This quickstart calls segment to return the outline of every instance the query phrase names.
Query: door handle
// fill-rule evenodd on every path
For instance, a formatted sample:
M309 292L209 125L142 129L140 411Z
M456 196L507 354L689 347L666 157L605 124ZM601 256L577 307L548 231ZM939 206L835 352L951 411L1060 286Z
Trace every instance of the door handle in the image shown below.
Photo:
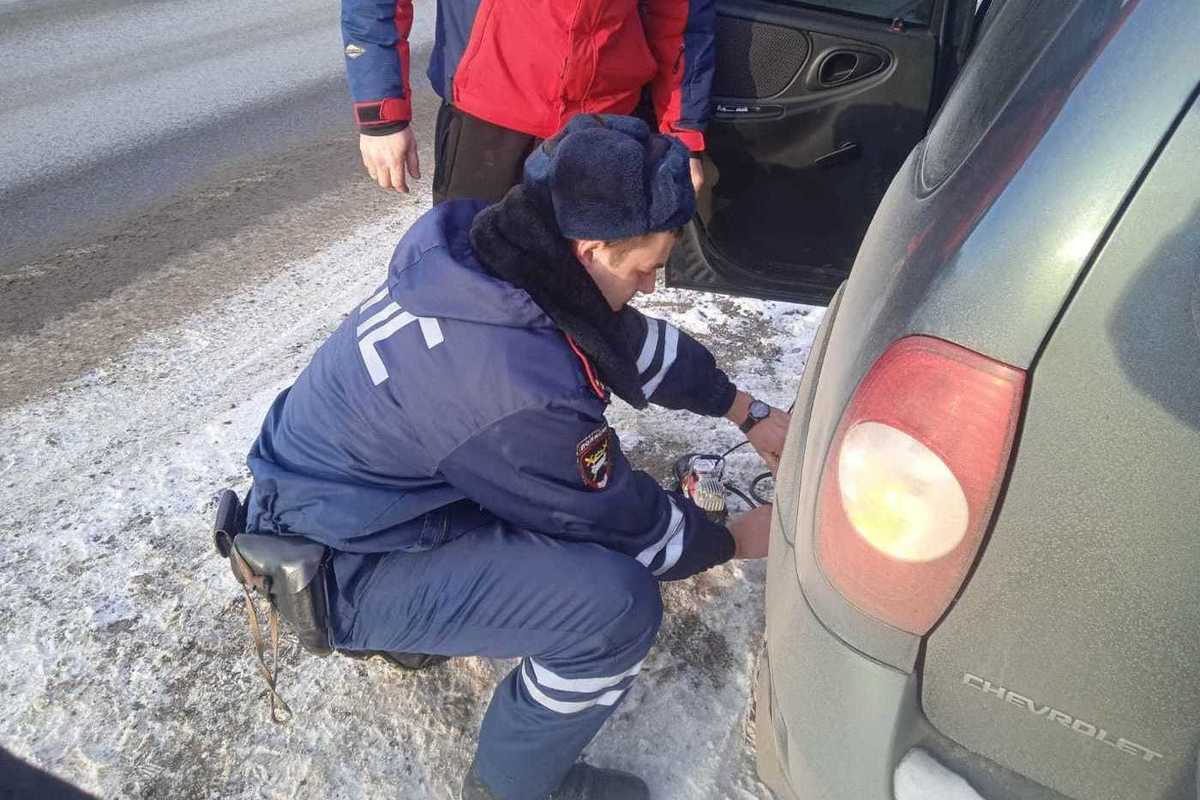
M859 64L859 55L851 51L839 51L829 55L822 63L819 72L818 79L822 85L831 86L843 83L852 78Z
M878 72L885 64L885 60L880 54L847 49L832 52L826 55L820 65L817 75L817 81L820 86L826 88L843 85Z

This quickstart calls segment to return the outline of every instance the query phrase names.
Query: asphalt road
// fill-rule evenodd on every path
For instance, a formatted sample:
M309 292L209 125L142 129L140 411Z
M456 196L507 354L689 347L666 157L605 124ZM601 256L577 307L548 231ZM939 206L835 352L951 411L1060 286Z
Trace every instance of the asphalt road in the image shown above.
M0 408L5 408L94 369L137 337L271 276L291 261L319 250L364 223L415 199L373 187L360 168L343 70L337 0L301 0L287 4L225 0L0 0ZM413 34L415 118L428 172L436 98L421 75L432 41L433 2L418 0Z

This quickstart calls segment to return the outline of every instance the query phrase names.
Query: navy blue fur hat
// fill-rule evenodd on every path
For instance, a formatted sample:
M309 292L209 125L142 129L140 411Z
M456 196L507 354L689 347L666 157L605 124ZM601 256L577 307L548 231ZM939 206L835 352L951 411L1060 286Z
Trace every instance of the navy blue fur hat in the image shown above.
M535 149L524 165L524 183L538 187L549 195L560 232L567 238L609 241L684 227L694 214L695 198L690 176L689 154L685 146L674 138L654 133L642 120L633 117L610 115L583 115L574 117L561 132Z

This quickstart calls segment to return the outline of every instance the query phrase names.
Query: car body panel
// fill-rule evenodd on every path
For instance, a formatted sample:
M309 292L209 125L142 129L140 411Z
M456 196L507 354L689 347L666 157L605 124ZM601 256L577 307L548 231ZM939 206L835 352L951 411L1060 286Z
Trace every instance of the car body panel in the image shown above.
M974 145L932 186L920 174L927 169L925 147L918 147L901 168L877 211L826 333L819 333L811 362L820 373L803 383L787 448L776 497L794 494L794 501L780 499L779 548L773 542L768 571L768 667L773 687L762 688L779 720L759 721L761 742L765 725L788 730L787 752L778 758L796 796L891 800L891 794L855 794L863 787L838 769L813 770L809 753L829 753L823 744L798 742L795 731L809 731L801 716L827 697L809 686L817 669L838 669L847 677L834 682L839 693L860 692L853 669L823 665L797 653L787 614L776 611L794 584L804 601L786 600L792 611L807 610L844 655L902 675L920 675L921 639L880 623L846 602L821 572L813 547L816 498L827 450L848 401L872 363L896 340L915 333L942 338L1018 367L1030 369L1100 245L1111 231L1189 100L1200 77L1191 39L1200 27L1200 5L1191 0L1084 0L1069 5L1008 2L999 8L992 32L1003 29L1003 14L1022 4L1036 13L1065 15L1053 32L1057 46L1045 49ZM870 736L845 757L860 765L884 762L891 771L908 746L920 742L974 783L991 800L1060 798L1061 794L1004 767L981 754L982 737L965 748L929 724L915 695L910 710L893 713L894 697L878 700L893 739L884 747ZM955 104L955 93L968 86L967 71L948 99L936 126L963 124L952 116L974 111ZM865 721L848 715L843 723L825 714L826 735L841 739ZM1015 661L1026 655L1018 643L1008 642L1008 659ZM1197 795L1193 774L1189 794L1162 794L1170 798ZM972 729L984 738L986 722Z
M1017 367L1030 365L1063 303L1141 173L1195 89L1198 74L1194 38L1200 30L1200 4L1192 0L1132 0L1124 5L1087 0L1063 30L985 139L952 178L963 184L981 184L986 190L966 193L982 200L994 195L996 200L974 221L968 205L954 222L971 232L945 261L935 252L909 261L902 269L933 273L916 281L921 293L918 302L893 301L891 308L913 307L909 332L934 334ZM955 95L987 76L974 73L985 61L968 62ZM1089 10L1107 5L1112 11L1107 23L1087 19ZM930 225L948 225L944 203ZM1011 164L1019 166L1006 186L1000 185ZM1020 308L1021 325L1013 326L1012 308ZM996 26L1006 19L1002 8Z
M898 174L869 229L848 284L844 310L864 332L852 379L855 383L888 345L905 334L926 334L941 337L1019 368L1028 368L1093 249L1196 85L1190 38L1200 6L1189 0L1133 0L1123 5L1116 0L1077 0L1075 11L1043 61L1038 63L964 162L935 192L924 192L920 175L926 156L924 144L915 150ZM986 64L986 52L976 52L930 133L932 140L939 126L962 124L952 116L955 94L971 85L975 64ZM1175 73L1150 91L1139 72L1165 60ZM1072 239L1059 242L1049 218L1072 226ZM1143 46L1150 36L1163 42L1161 49ZM1107 28L1094 23L1103 7ZM1076 72L1096 64L1075 84ZM1147 62L1142 55L1148 48L1157 56ZM983 40L980 50L1004 40ZM1001 9L997 26L1014 2ZM1088 234L1073 237L1077 224ZM1069 95L1060 89L1076 85ZM1014 309L1021 323L1013 325Z
M1200 745L1200 335L1195 315L1200 296L1200 108L1193 108L1173 135L1074 297L1034 367L1017 457L984 557L954 609L928 641L922 698L930 721L957 741L1072 797L1107 800L1193 797L1197 749Z
M759 667L755 692L757 761L760 776L780 800L894 800L893 768L911 748L921 748L965 778L989 800L1065 800L1062 796L965 749L933 728L920 712L918 674L899 670L855 651L823 625L791 567L793 556L777 513L770 545L773 556L768 563L767 642ZM772 663L782 666L773 674Z
M904 673L853 651L824 627L811 610L786 559L773 559L769 566L766 664L761 675L766 705L759 705L758 743L771 749L788 768L779 771L786 789L805 800L890 799L893 764L890 758L860 759L851 755L857 752L890 754L898 733L911 727L911 716L917 709L917 683L915 674ZM776 523L771 548L790 551ZM787 676L804 675L804 687L793 686ZM787 664L787 668L772 675L769 663ZM760 759L772 753L763 748Z
M820 471L845 405L867 370L892 342L909 334L926 334L951 338L918 318L924 297L942 282L947 271L958 271L975 276L979 293L990 297L993 281L1007 282L1011 278L990 276L969 257L980 252L968 249L978 218L984 217L1013 174L1021 173L1021 160L1056 121L1038 100L1047 94L1043 86L1027 95L1016 91L1000 115L1006 126L987 129L975 150L938 190L922 197L918 192L922 148L913 152L891 185L871 226L847 285L812 402L814 409L807 424L803 466L798 487L800 518L787 520L796 530L797 569L825 623L847 642L901 669L913 669L920 639L869 617L840 598L820 570L811 539ZM1071 51L1075 60L1051 65L1059 71L1075 71L1102 43L1106 32L1067 8L1062 11L1044 11L1052 22L1068 16L1077 28L1066 27L1063 34L1079 37L1078 26L1086 29L1087 37ZM1067 293L1064 287L1055 308L1019 308L1020 322L1005 329L1014 338L1029 343L1043 339ZM1113 26L1125 21L1114 1L1105 19ZM1019 125L1025 134L1020 142L1005 134L1010 125ZM1035 105L1044 110L1032 120L1027 109ZM955 87L946 106L955 110ZM1019 265L1001 264L1006 270L1020 272ZM954 119L941 118L936 125L956 124ZM987 39L979 47L986 58ZM1011 165L997 171L996 163ZM964 77L973 69L968 63Z
M844 285L833 296L814 335L794 402L790 412L791 419L788 434L776 474L776 484L783 486L796 485L799 479L812 410L816 380L821 371L832 325L837 316ZM795 529L794 522L799 509L799 493L783 493L776 496L775 505L781 517L788 521L783 528L789 544Z
M783 536L795 550L794 570L804 585L810 602L824 623L849 645L896 669L911 672L919 652L920 638L899 630L862 613L845 601L817 567L810 536L803 534L797 542L797 532L808 533L818 481L800 479L804 475L817 475L831 434L828 424L831 414L840 417L841 409L832 393L818 393L818 377L823 376L826 359L835 360L846 356L837 343L853 339L846 336L832 338L835 346L830 354L831 333L838 327L844 286L834 297L817 332L793 410L792 421L776 482L779 487L799 487L792 491L776 492L776 500L783 522Z

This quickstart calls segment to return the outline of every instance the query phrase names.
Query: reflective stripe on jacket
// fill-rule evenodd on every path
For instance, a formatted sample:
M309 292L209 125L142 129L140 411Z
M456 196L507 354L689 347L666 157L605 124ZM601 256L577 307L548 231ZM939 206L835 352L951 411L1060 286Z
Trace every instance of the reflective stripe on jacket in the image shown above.
M255 479L247 528L308 536L347 553L416 550L437 546L439 533L428 524L431 513L450 506L484 511L518 526L566 540L592 542L631 555L663 579L683 577L732 557L732 539L725 528L710 521L688 500L663 490L652 476L632 468L604 417L608 399L598 392L588 365L526 292L490 275L473 256L467 232L481 204L460 200L435 207L413 226L395 250L386 284L363 300L320 348L295 383L275 400L247 460ZM708 351L688 335L662 321L645 318L637 348L642 381L651 402L717 416L727 410L733 388Z

